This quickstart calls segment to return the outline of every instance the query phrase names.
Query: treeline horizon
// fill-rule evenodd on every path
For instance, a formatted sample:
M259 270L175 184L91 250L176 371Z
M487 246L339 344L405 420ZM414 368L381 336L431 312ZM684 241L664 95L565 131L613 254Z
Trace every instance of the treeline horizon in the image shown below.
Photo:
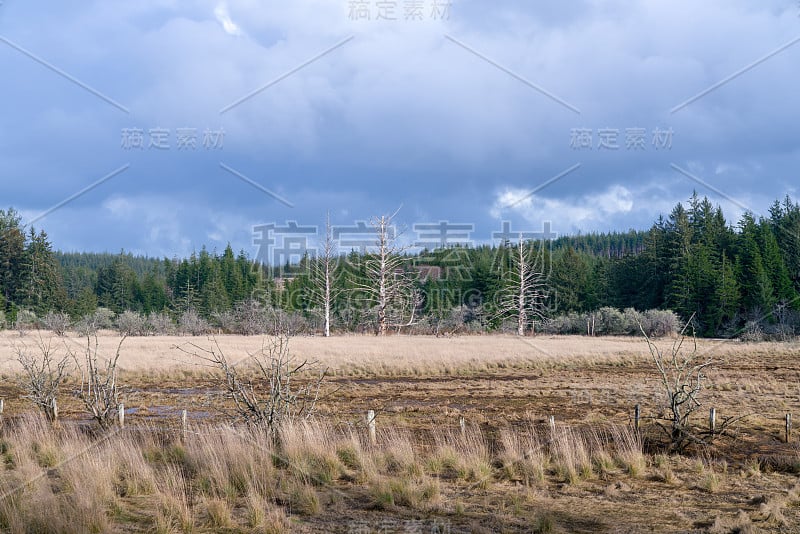
M530 330L541 331L544 324L564 324L564 317L580 318L602 308L674 311L684 322L692 318L692 326L699 336L732 336L741 332L795 334L800 330L800 206L788 196L770 205L769 216L757 219L748 211L736 223L726 220L721 208L694 193L686 203L678 203L666 217L660 216L649 229L567 236L528 244L535 250L535 268L540 271L542 282L536 312L530 315ZM77 321L103 307L118 315L127 312L168 315L175 321L188 311L218 326L224 316L250 302L306 320L311 330L319 328L319 308L315 282L317 258L305 256L298 263L264 267L241 251L236 255L229 244L221 254L204 248L186 258L153 258L123 254L54 252L46 232L24 227L14 208L0 212L0 326L14 327L20 314L41 318L49 312L64 312ZM496 245L458 246L403 255L402 272L413 277L412 323L448 324L452 330L489 331L501 329L509 318L500 313L500 299L513 272L513 242ZM370 254L342 250L332 271L334 295L331 304L335 331L370 331L375 300L361 290L367 282Z

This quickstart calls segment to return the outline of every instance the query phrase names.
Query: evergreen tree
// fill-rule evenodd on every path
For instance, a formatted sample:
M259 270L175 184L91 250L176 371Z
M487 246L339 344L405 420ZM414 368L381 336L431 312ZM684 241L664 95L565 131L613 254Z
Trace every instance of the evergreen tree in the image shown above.
M28 235L28 240L23 257L22 284L18 292L18 300L27 308L32 310L39 315L43 315L50 310L63 310L66 304L66 295L61 277L61 273L46 233L42 230L37 234L32 227Z
M738 260L738 276L742 293L742 305L747 313L755 312L761 314L769 313L775 304L775 300L771 280L765 269L758 241L760 233L752 214L746 212L740 223L741 233Z
M798 296L791 279L786 264L782 255L773 229L767 221L761 221L759 225L760 235L761 252L763 260L764 268L769 276L773 291L774 297L777 302L790 303L795 306Z
M12 207L7 211L0 210L0 287L6 311L10 311L20 292L25 259L25 238L21 224L21 218Z
M714 305L710 312L710 327L709 331L712 335L718 333L725 324L735 319L739 310L740 298L740 292L733 265L723 250L721 258L719 277L719 282L715 288L714 299Z
M99 305L110 309L116 313L121 313L127 310L141 311L140 290L136 274L126 262L121 254L109 267L101 267L98 271L98 276L96 290Z

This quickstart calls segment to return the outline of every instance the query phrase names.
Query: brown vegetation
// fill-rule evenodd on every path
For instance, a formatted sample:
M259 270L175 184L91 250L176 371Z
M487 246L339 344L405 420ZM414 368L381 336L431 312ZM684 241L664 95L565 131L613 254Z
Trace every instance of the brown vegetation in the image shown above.
M703 425L709 407L715 407L722 418L751 413L705 445L690 446L684 455L668 454L663 434L651 420L664 408L662 381L643 342L617 338L527 338L478 336L452 339L391 337L292 338L292 354L300 359L313 358L333 370L312 420L283 425L275 438L252 428L230 426L218 407L223 395L209 371L173 349L186 338L127 338L119 362L119 382L129 386L127 427L97 434L66 385L59 401L63 420L55 427L34 416L32 406L14 380L19 371L10 349L19 339L15 333L0 337L5 377L0 392L6 403L0 447L4 467L0 471L0 529L11 531L53 531L266 532L400 532L415 528L424 532L635 532L725 532L786 531L800 522L800 456L796 440L783 444L783 413L800 411L798 344L698 342L698 354L720 362L708 374L707 388L693 424ZM232 361L260 349L263 339L223 336L217 339ZM368 408L377 411L377 444L370 443L363 418ZM631 430L633 405L642 405L642 436ZM113 353L120 339L101 335L100 350ZM179 413L189 409L189 428L183 433ZM659 340L667 351L673 340Z

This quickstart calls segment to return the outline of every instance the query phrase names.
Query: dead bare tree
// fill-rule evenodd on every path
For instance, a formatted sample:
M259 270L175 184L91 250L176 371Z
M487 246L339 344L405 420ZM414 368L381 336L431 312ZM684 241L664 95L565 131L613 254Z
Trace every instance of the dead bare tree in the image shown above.
M311 279L312 285L311 298L314 303L322 308L323 316L323 335L329 338L331 321L332 304L338 294L338 290L334 286L334 278L338 260L336 241L333 238L333 234L329 212L326 216L325 238L321 245L321 249L317 257L313 259L311 270Z
M703 443L700 436L704 433L696 431L691 426L690 418L694 411L701 406L699 399L706 378L705 371L716 362L709 358L701 360L698 354L696 337L693 328L691 336L691 347L688 351L683 347L687 337L687 330L692 326L692 316L673 343L668 353L651 340L640 323L639 327L646 341L652 358L658 371L666 396L666 405L669 415L669 426L658 423L669 436L671 449L679 452L684 450L686 446L692 443Z
M386 335L391 327L401 328L415 323L417 309L422 301L421 295L416 289L414 276L405 270L406 257L402 254L406 249L398 243L394 221L397 211L392 214L374 217L370 222L376 234L375 252L365 258L365 282L356 282L356 290L365 295L370 301L374 302L377 326L376 333L380 336Z
M42 323L45 328L52 331L56 336L61 337L65 336L67 330L70 326L71 323L70 318L66 313L49 311L42 320Z
M24 376L22 387L26 391L26 395L44 414L48 421L54 422L58 418L57 397L61 386L68 376L69 354L66 352L60 355L57 348L53 347L51 338L46 342L40 337L36 343L36 350L32 350L23 344L15 347L16 359L23 368Z
M265 339L260 350L239 362L230 362L215 338L211 338L212 344L210 348L205 348L190 342L176 348L222 372L221 382L227 396L233 401L235 418L245 421L249 425L263 429L274 435L281 424L309 418L313 415L323 382L327 374L327 368L320 368L318 362L307 360L300 361L291 356L289 349L290 336L286 333L282 333Z
M544 319L546 288L543 265L544 260L537 251L533 243L524 241L521 236L511 252L511 265L504 277L504 284L501 290L496 316L502 318L511 317L516 318L517 326L517 335L524 336L529 325L534 328L535 321Z
M127 336L122 337L113 356L102 358L99 354L99 344L97 336L94 337L94 346L92 346L91 339L88 335L85 351L81 354L69 351L80 372L80 381L79 388L75 393L91 416L104 430L110 428L117 420L118 408L121 402L121 388L118 383L118 377L117 368L122 346Z

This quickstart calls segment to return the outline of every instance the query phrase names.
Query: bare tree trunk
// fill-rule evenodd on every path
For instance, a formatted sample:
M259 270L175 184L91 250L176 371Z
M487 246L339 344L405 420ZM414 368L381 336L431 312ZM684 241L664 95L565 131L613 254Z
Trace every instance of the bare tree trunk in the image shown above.
M333 285L334 272L336 268L337 254L336 244L333 238L329 212L326 216L326 227L325 239L322 245L320 253L313 263L312 273L313 287L313 298L316 306L322 306L323 318L323 333L324 337L330 337L331 313L333 300L337 294Z
M377 323L376 334L385 337L391 327L401 328L412 325L415 319L415 311L420 302L413 285L412 279L404 272L403 265L406 260L402 254L404 248L397 245L393 221L397 212L391 215L383 215L372 219L371 223L376 235L376 252L368 257L366 265L366 282L358 284L358 290L369 296L369 302L374 305Z
M528 323L533 321L537 317L543 317L542 300L545 295L545 281L542 272L542 267L538 262L531 244L523 242L521 236L511 257L513 264L510 271L506 273L506 283L502 293L502 301L500 307L497 311L498 316L504 318L513 317L517 319L517 336L524 336L528 328Z
M330 337L330 325L331 301L330 280L330 276L326 272L325 286L324 309L324 337Z
M330 337L330 332L332 288L332 271L332 264L335 246L332 236L332 231L329 212L326 217L326 238L323 251L324 285L324 294L323 298L324 314L324 337Z
M517 336L524 336L527 318L526 313L526 294L528 290L527 285L527 278L526 271L528 267L524 252L522 239L521 238L517 246L518 260L519 278L517 311L518 319Z
M388 244L388 222L386 216L381 216L378 221L378 229L379 233L378 240L379 248L378 252L379 258L378 283L378 336L386 336L388 329L388 323L386 309L388 305L387 290L388 277L387 266Z

